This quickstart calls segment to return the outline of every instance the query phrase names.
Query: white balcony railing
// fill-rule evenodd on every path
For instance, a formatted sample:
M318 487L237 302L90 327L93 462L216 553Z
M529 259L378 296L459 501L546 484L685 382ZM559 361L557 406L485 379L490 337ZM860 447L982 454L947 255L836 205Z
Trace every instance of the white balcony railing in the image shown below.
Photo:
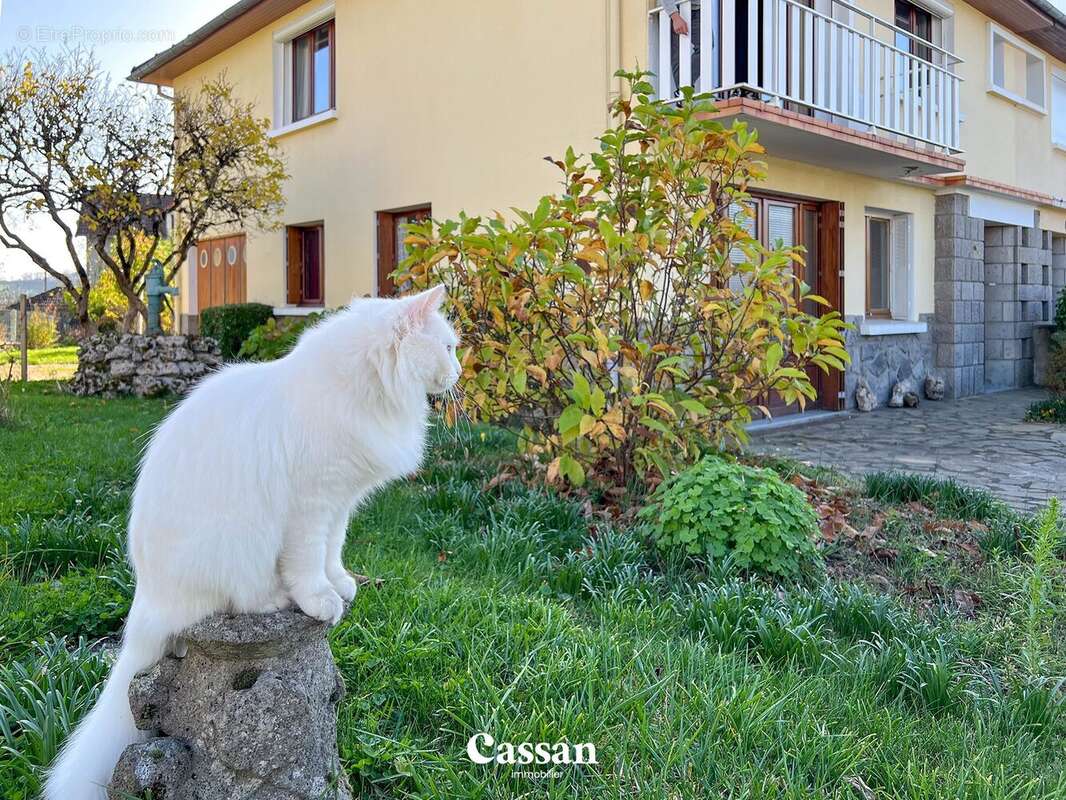
M660 7L650 11L649 63L656 74L660 99L675 99L681 86L694 85L698 90L722 95L742 93L809 113L892 134L951 152L959 152L960 78L952 70L961 60L949 52L841 0L832 0L830 14L821 13L798 0L686 0L678 9L689 25L689 36L675 36L668 16ZM834 17L857 20L854 26Z

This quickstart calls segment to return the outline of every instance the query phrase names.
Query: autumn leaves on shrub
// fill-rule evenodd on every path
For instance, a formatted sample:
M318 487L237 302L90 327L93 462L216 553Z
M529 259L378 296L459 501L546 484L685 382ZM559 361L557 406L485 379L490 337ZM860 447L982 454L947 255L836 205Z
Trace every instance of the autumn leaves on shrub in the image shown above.
M799 248L767 248L752 236L745 203L749 186L764 176L763 149L743 122L727 128L707 115L714 108L706 97L688 93L678 106L652 101L652 87L643 73L619 73L630 82L630 95L613 103L614 125L602 135L598 152L581 158L571 150L553 163L560 171L561 188L531 211L515 210L515 219L470 217L412 225L406 242L411 254L397 272L398 284L446 283L461 337L466 410L473 419L519 425L523 450L547 464L548 480L580 485L590 480L607 487L635 486L694 462L703 451L744 438L744 427L770 392L801 405L816 395L805 368L842 369L847 359L842 334L845 323L835 311L813 317L804 308L823 304L796 275L804 255Z

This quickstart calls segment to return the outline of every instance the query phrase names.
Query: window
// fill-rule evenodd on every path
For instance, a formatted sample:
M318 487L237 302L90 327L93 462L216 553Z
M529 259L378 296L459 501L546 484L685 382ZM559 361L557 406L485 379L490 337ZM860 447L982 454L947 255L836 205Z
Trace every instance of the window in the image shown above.
M273 32L273 135L283 135L291 131L336 118L336 47L335 4L328 4L284 27Z
M404 243L407 226L413 222L427 220L431 215L431 206L425 205L398 211L382 211L377 213L378 243L377 296L389 296L396 293L397 289L390 275L407 256L407 249Z
M867 216L867 316L889 318L891 314L889 294L892 263L890 241L891 221L886 218Z
M989 92L1003 97L1017 104L1042 113L1046 111L1045 84L1046 62L1042 54L1011 33L990 22L989 27L990 46L989 63Z
M1052 143L1066 150L1066 74L1055 70L1052 74Z
M286 229L287 241L286 297L289 304L298 305L321 306L324 302L324 227L320 224L291 226Z
M895 0L895 23L896 27L913 35L910 36L897 31L895 46L901 50L912 54L928 61L932 61L932 49L919 44L913 37L932 43L932 17L930 13L905 0Z
M913 281L911 235L911 214L867 209L866 228L866 316L870 318L915 321L912 317L913 299Z
M334 108L334 20L326 23L292 40L292 121L297 121Z

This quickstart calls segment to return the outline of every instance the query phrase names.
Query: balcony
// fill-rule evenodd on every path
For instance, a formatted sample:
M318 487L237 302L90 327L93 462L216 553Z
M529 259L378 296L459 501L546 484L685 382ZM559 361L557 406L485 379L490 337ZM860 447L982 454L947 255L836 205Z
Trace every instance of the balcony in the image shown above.
M720 114L749 119L770 151L781 156L886 177L909 177L959 171L965 164L959 157L961 79L953 69L962 60L945 50L842 0L832 0L830 13L820 13L799 0L692 0L681 3L679 11L688 23L689 36L674 35L668 15L659 7L649 12L649 63L656 76L659 99L674 100L683 85L717 96Z

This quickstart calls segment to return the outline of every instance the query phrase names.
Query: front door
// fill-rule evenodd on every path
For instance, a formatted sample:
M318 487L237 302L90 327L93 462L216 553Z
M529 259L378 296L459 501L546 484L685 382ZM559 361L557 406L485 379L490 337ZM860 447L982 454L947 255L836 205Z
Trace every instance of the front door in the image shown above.
M769 196L753 196L752 217L748 224L752 233L767 247L774 247L779 243L784 247L801 246L805 249L804 264L796 264L797 276L810 287L812 292L825 298L832 305L830 309L808 301L803 310L819 315L831 310L841 310L842 295L841 260L842 203ZM818 367L811 365L807 370L809 378L817 393L817 400L806 406L830 410L841 409L839 394L843 388L843 374L835 371L827 375ZM762 400L773 417L799 412L799 404L785 402L775 391ZM800 288L797 283L796 294L798 300Z

